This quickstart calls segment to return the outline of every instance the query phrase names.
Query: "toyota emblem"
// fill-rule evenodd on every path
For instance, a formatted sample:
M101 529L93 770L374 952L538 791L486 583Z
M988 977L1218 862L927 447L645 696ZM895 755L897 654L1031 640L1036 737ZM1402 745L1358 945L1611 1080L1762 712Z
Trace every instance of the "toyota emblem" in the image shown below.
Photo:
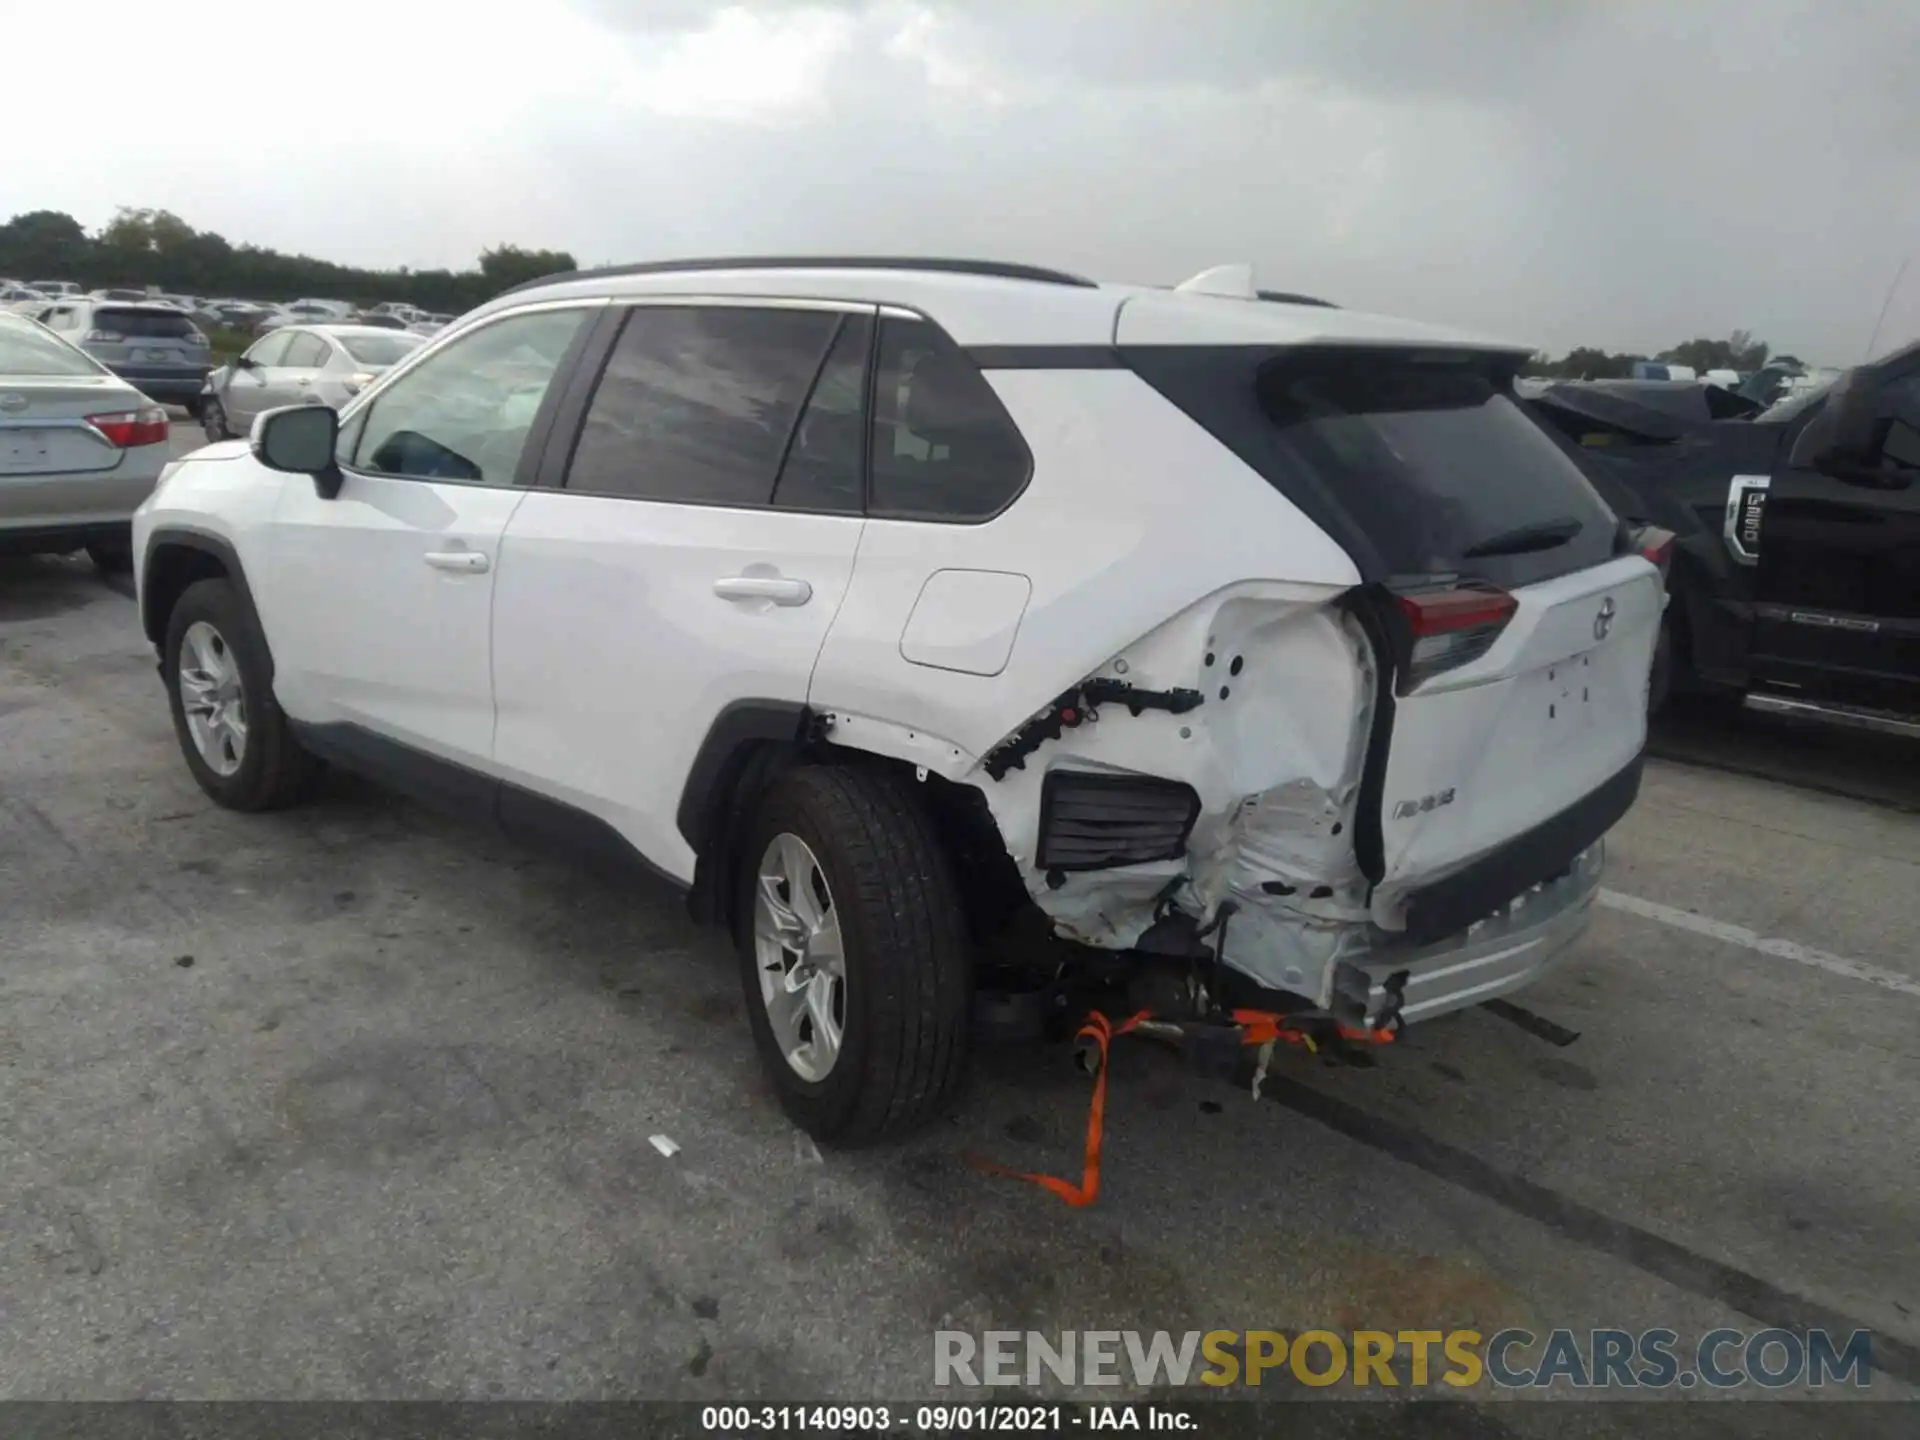
M7 392L0 395L0 410L15 412L26 408L28 401L27 396L18 392Z
M1612 597L1606 597L1597 613L1593 625L1593 635L1596 640L1604 640L1609 633L1616 613L1616 605Z

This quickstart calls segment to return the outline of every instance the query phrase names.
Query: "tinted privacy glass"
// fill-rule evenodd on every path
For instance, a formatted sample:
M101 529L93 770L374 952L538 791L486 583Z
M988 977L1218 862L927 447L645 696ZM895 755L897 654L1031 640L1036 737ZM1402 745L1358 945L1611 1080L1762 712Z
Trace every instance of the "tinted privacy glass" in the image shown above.
M0 378L11 376L95 376L102 372L85 356L63 343L25 324L0 322Z
M795 309L641 307L631 311L595 391L568 472L568 489L640 499L737 506L767 505L790 433L841 318L834 313Z
M1125 355L1134 370L1200 423L1344 546L1370 581L1455 574L1511 588L1604 562L1614 554L1617 520L1574 461L1508 396L1505 378L1479 369L1479 362L1377 351L1279 352L1250 347L1139 347Z
M865 439L866 385L872 323L867 316L845 317L794 433L773 498L777 507L857 513L862 507L862 464Z
M1031 473L1031 457L1018 431L985 378L943 332L927 322L890 319L882 321L875 385L870 514L895 518L975 521L995 514L1020 493Z
M142 339L157 338L185 339L195 332L191 320L182 313L157 310L139 310L104 307L93 312L93 328Z
M578 309L536 312L503 319L470 332L401 377L373 401L353 449L353 467L377 473L501 485L512 484L536 414L586 314Z

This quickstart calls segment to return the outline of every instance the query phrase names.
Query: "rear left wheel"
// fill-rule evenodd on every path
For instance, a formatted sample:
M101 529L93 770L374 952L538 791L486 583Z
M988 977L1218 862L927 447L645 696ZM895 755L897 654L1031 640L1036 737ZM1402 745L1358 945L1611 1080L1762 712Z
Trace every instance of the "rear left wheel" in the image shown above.
M966 1059L972 987L970 947L957 888L933 824L912 785L887 771L849 766L807 766L790 771L770 788L747 831L738 898L741 977L756 1044L781 1104L791 1118L817 1140L853 1145L895 1138L932 1119L957 1084Z

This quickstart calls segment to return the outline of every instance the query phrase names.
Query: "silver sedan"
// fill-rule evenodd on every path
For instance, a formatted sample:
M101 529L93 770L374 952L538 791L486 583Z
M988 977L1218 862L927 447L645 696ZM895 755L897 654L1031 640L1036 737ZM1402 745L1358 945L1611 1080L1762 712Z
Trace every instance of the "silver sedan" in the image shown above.
M60 553L84 547L103 569L124 568L130 560L131 513L153 490L169 454L169 423L165 410L91 357L30 318L0 312L0 553Z
M286 326L269 332L233 362L210 373L200 401L200 420L210 442L246 435L259 414L283 406L306 403L327 405L338 409L385 370L425 343L424 337L375 327L340 324Z

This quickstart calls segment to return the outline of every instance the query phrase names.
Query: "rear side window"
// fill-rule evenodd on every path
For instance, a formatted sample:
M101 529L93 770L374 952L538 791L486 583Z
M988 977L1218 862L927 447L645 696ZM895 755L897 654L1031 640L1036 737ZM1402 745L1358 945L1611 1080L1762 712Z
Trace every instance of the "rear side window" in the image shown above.
M101 373L101 369L82 353L25 323L0 320L0 377L17 376L94 376Z
M178 312L153 309L133 309L104 306L94 312L93 328L132 338L147 339L186 339L195 332L190 317Z
M1341 543L1369 581L1457 576L1515 588L1602 563L1614 555L1617 520L1579 468L1520 406L1486 357L1379 350L1143 347L1126 355L1134 370L1205 427Z
M1020 493L1031 474L1032 460L1022 437L984 376L945 334L929 322L889 318L882 321L875 381L869 513L877 517L941 521L979 521L998 513Z
M840 315L825 311L736 307L639 306L630 311L587 411L568 472L567 488L578 492L655 501L743 507L768 505L795 423L839 329Z

